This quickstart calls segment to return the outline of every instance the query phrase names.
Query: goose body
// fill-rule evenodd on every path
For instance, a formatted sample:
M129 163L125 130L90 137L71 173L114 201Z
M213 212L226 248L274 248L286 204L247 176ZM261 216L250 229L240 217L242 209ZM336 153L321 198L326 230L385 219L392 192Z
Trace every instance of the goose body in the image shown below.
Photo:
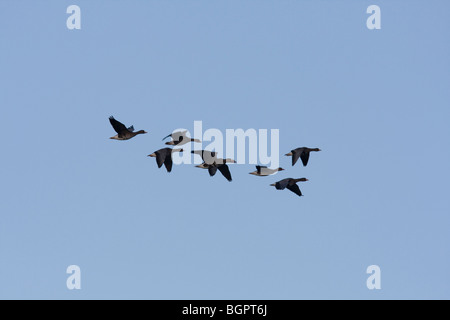
M291 151L290 153L286 154L286 156L291 156L292 158L292 166L294 166L298 160L300 158L301 158L303 165L306 167L308 163L310 157L310 153L313 152L318 152L322 150L318 148L313 148L301 147L303 148L298 148Z
M172 153L175 152L183 152L183 149L178 149L164 148L157 151L156 150L153 154L147 155L150 157L155 157L157 162L158 168L161 168L163 164L166 168L167 172L171 172L172 170L173 163L172 158Z
M237 162L231 159L218 159L217 163L215 162L212 164L208 164L205 162L200 165L196 166L197 167L203 169L207 169L211 177L215 175L218 169L224 177L229 181L230 181L231 183L232 179L231 173L227 164L228 163L235 163Z
M195 150L190 152L193 154L195 154L199 155L206 164L222 163L223 159L221 159L217 158L217 152L213 151L199 150Z
M299 196L302 196L302 192L297 184L297 182L302 182L309 181L309 180L305 178L295 179L291 178L287 178L277 182L275 184L271 184L271 186L273 186L278 190L282 190L286 189L286 188Z
M122 140L122 141L131 139L137 135L141 134L145 134L148 133L143 130L138 131L136 132L134 131L134 127L132 126L128 128L122 123L116 120L111 116L109 119L110 123L114 129L117 133L118 134L114 136L109 139L118 140Z
M187 131L181 131L170 134L163 139L164 140L170 137L172 138L172 141L166 142L166 145L169 145L180 146L188 143L191 142L201 143L201 141L197 139L193 139L189 137L187 137Z
M196 167L204 169L207 169L211 177L214 176L217 172L218 169L224 177L229 181L230 181L231 183L232 179L231 173L227 164L218 164L220 165L215 164L209 165L205 163L204 163L201 165L196 166Z
M285 170L283 168L271 169L265 166L256 166L257 171L256 171L249 173L256 176L260 176L262 177L272 175L280 171L281 171Z

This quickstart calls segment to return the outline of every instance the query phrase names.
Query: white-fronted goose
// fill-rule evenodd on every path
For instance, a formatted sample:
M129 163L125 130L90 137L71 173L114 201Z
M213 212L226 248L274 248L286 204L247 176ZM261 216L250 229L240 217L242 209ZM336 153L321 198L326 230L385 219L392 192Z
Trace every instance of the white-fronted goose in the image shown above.
M190 142L202 143L201 142L200 140L187 137L187 131L181 131L170 134L163 139L164 140L170 137L172 138L172 141L166 142L166 145L170 145L179 146L189 143Z
M227 164L228 163L236 163L236 161L232 159L229 158L225 159L215 158L213 163L211 164L204 162L200 165L195 166L198 168L207 169L208 169L210 176L214 176L216 173L218 169L226 179L231 182L232 180L231 173Z
M275 186L277 190L283 190L287 188L289 190L293 192L299 196L302 196L302 193L300 189L297 184L297 182L302 182L309 181L309 180L305 178L295 179L291 178L287 178L277 182L278 183L272 184L271 185L271 186Z
M231 173L227 164L226 165L227 161L228 160L232 160L228 162L229 163L235 163L235 161L230 159L225 159L227 160L220 159L223 163L221 164L215 164L217 163L212 164L202 163L201 165L197 165L196 167L204 169L208 169L208 171L211 177L215 175L217 171L218 169L226 179L231 182L232 178Z
M158 168L161 168L163 164L165 165L167 172L171 172L172 170L173 163L172 158L172 153L177 152L183 152L183 149L178 149L164 148L159 150L154 152L154 153L149 155L149 157L155 157L157 162Z
M307 166L309 160L310 154L310 152L318 152L322 150L318 148L313 148L301 147L303 148L298 148L291 151L290 153L286 154L286 156L292 156L292 165L293 167L300 157L304 166Z
M117 135L110 138L110 139L119 140L128 140L140 134L145 134L148 133L143 130L139 130L141 131L134 132L134 127L132 126L128 128L123 124L120 122L116 120L111 116L109 119L112 126L117 133Z
M250 174L257 176L262 176L260 177L272 175L280 171L286 170L282 168L272 169L271 169L265 166L256 166L257 171L251 172Z

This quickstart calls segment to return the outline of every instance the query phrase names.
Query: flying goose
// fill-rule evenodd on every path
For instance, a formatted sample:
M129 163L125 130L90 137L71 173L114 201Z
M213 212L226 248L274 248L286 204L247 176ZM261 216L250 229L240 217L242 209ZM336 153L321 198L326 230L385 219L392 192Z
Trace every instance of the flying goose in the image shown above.
M318 148L313 148L301 147L303 148L298 148L291 151L290 153L286 154L286 156L292 156L292 165L293 167L300 157L301 158L303 165L306 167L308 163L310 155L310 152L318 152L322 150Z
M216 163L212 164L208 164L205 162L200 165L195 166L204 169L208 169L208 171L211 177L215 175L218 169L226 179L231 182L232 178L231 173L227 164L225 163L237 163L233 160L229 159L218 159L220 164L216 164Z
M302 193L300 189L297 184L297 182L302 182L309 181L308 179L304 178L298 179L288 178L277 182L275 184L271 184L271 186L275 186L277 190L283 190L287 188L289 190L293 192L299 196L302 196Z
M271 169L265 166L256 166L257 171L251 172L250 174L257 176L267 176L275 174L277 172L285 170L284 168Z
M172 153L175 152L183 152L183 149L177 149L165 148L154 152L154 153L147 156L151 157L155 157L157 162L158 168L161 168L163 164L165 165L167 172L171 172L172 170L173 163L172 158Z
M201 141L197 139L194 139L187 137L186 133L188 132L186 131L178 131L180 132L175 132L167 136L162 140L164 140L170 137L172 138L172 141L168 142L166 142L166 145L171 145L180 146L186 144L190 142L194 142L201 143Z
M112 126L117 133L117 135L110 138L110 139L119 140L128 140L140 134L144 134L148 133L143 130L139 130L141 131L134 132L134 127L132 126L128 128L123 124L115 119L112 115L109 119Z

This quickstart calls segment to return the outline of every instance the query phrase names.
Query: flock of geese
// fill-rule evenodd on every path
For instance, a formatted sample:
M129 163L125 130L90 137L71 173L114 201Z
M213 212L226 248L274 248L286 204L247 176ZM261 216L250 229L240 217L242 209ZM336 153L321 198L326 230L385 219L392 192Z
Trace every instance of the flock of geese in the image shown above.
M227 180L231 182L232 178L228 163L237 163L232 159L224 159L218 158L216 152L201 150L195 150L191 153L201 156L203 163L195 167L208 170L210 176L214 176L219 171ZM147 133L145 130L135 131L133 126L127 128L124 124L118 121L112 116L108 119L117 134L109 139L118 140L128 140L138 135ZM175 152L183 152L183 149L175 149L167 147L156 151L148 156L156 158L158 168L165 166L167 172L171 172L173 167L172 154ZM292 157L292 167L296 164L300 158L304 166L307 166L311 152L317 152L322 151L318 148L312 148L302 147L293 150L285 156ZM306 178L295 179L291 178L287 178L270 185L279 190L283 190L287 189L302 197L302 193L297 183L308 181ZM166 136L163 140L169 138L173 139L165 144L169 146L181 146L193 142L201 143L200 140L187 137L187 131L179 131ZM270 176L285 169L281 168L273 169L264 166L256 166L256 171L249 174L262 177Z

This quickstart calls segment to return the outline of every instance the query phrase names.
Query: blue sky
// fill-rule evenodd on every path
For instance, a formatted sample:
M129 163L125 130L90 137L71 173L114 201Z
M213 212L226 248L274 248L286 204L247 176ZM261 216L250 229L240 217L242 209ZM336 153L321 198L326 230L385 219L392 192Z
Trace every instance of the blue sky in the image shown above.
M450 299L450 250L449 149L450 55L448 1L179 1L0 1L0 112L3 128L0 164L0 299ZM170 175L145 156L164 146L161 139L176 128L193 129L194 120L202 120L204 129L280 129L280 154L302 146L319 147L324 151L312 155L309 167L291 166L289 158L281 157L281 166L288 169L275 177L261 178L247 174L255 169L250 165L232 165L233 183L218 176L211 179L206 172L192 166L176 166ZM108 140L114 133L107 119L110 115L149 134L124 142ZM269 184L286 177L311 179L300 185L305 197L275 190ZM79 264L82 272L82 290L70 292L66 287L66 267ZM369 291L366 286L366 267L376 264L382 270L382 291ZM66 8L73 3L81 6L82 30L68 31ZM382 14L382 30L367 30L367 6L379 4Z

